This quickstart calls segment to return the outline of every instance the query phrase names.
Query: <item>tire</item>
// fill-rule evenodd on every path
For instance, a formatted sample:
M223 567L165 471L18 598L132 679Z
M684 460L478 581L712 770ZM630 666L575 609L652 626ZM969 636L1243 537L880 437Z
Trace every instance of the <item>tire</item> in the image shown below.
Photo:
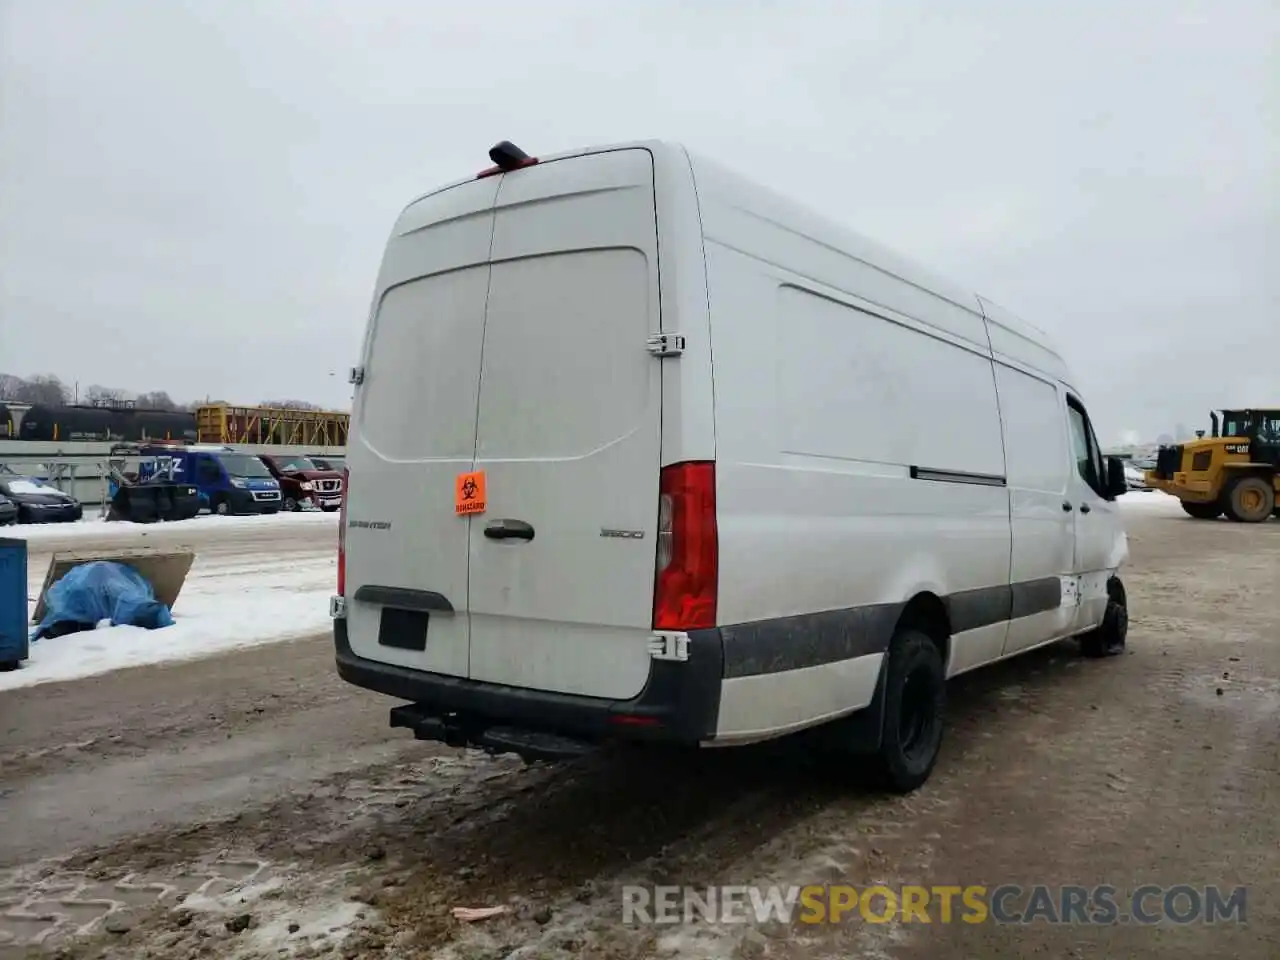
M1202 520L1212 520L1218 518L1223 513L1220 505L1216 503L1202 503L1183 500L1179 502L1183 510L1192 518Z
M229 501L224 497L218 495L213 501L211 505L211 512L220 516L229 516L231 512Z
M878 780L889 791L900 794L910 793L925 783L931 774L940 752L945 716L946 687L945 668L941 654L934 640L918 630L906 629L896 635L890 646L885 674L883 729L880 746L876 758Z
M297 500L292 497L285 497L283 504L283 510L286 512L296 512L300 509Z
M1274 487L1270 479L1254 475L1237 478L1231 481L1224 494L1225 511L1229 519L1236 522L1258 523L1269 518L1276 507Z
M1114 577L1108 583L1108 604L1102 623L1095 629L1080 637L1081 653L1086 657L1095 659L1121 655L1126 651L1128 625L1127 594L1121 581Z

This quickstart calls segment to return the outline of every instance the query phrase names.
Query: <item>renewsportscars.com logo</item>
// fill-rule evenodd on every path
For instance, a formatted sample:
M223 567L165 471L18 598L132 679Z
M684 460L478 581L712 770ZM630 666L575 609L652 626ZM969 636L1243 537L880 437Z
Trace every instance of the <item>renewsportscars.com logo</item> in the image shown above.
M1247 887L1141 885L1128 893L1108 885L1008 885L992 887L978 885L828 886L721 886L701 888L673 886L623 887L623 922L628 924L739 923L831 924L848 922L885 923L1045 924L1068 925L1246 923Z

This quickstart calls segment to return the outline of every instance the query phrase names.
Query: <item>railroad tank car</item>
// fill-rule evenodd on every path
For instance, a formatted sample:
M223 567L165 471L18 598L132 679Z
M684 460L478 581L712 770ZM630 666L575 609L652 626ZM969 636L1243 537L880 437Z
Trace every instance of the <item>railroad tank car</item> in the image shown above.
M138 410L134 412L132 428L129 432L137 435L126 437L131 440L144 441L152 440L193 441L197 440L196 421L195 413L174 411L146 410Z
M19 433L19 439L33 441L105 441L123 439L122 425L116 411L107 408L71 406L55 407L37 404L32 406L22 418Z
M106 442L127 441L138 442L161 440L194 441L196 437L196 417L189 412L83 406L54 407L35 405L26 413L16 434L17 439L32 441L57 441Z

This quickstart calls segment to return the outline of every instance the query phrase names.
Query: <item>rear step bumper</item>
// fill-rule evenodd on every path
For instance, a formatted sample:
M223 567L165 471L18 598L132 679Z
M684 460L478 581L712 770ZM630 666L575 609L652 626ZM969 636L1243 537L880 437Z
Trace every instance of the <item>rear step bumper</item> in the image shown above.
M492 753L515 753L528 760L564 760L577 758L593 751L597 745L594 741L512 727L488 726L458 715L435 716L431 710L417 703L391 708L390 725L394 728L406 728L412 731L416 739L440 742L456 747L476 747Z
M345 619L333 620L337 672L343 680L360 687L412 703L392 710L391 726L413 729L415 737L547 759L580 755L598 744L619 740L661 742L692 745L714 737L718 720L723 662L722 642L718 630L691 632L687 662L652 660L648 681L639 695L631 700L612 700L507 686L415 670L358 656L351 648Z

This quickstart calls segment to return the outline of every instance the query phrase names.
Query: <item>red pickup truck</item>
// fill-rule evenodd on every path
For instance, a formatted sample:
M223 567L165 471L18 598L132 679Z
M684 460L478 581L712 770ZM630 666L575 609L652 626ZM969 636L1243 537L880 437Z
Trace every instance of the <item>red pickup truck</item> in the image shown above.
M305 456L273 455L261 455L261 459L272 475L280 483L284 511L291 511L320 509L326 511L338 510L341 504L342 486L342 475L336 471L322 469Z

